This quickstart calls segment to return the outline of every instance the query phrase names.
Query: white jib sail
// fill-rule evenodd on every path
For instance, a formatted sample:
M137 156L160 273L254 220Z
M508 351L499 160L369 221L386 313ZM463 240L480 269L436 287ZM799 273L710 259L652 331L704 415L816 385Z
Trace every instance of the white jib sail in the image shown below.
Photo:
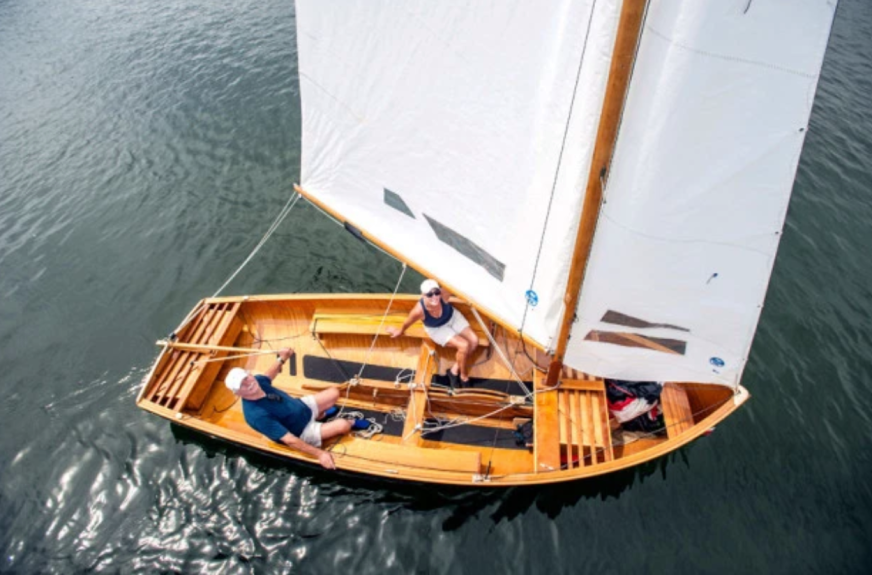
M488 2L465 0L397 0L349 1L297 0L297 23L303 127L301 188L400 254L406 261L457 289L460 294L512 326L523 326L524 334L549 347L563 313L563 297L617 26L619 0L536 0ZM532 285L538 304L528 308L525 294Z
M836 4L825 0L653 0L646 19L581 297L565 363L597 375L633 380L669 380L737 384L748 355L764 299L778 245Z

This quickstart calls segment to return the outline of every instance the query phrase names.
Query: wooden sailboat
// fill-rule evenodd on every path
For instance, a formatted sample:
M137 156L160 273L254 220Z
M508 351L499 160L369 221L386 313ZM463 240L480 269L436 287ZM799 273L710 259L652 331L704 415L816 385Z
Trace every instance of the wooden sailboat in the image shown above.
M293 460L315 460L255 433L244 421L239 400L221 383L231 367L265 372L280 347L291 346L297 353L273 383L295 397L338 385L342 409L359 411L384 427L373 437L345 436L328 444L339 469L396 479L449 484L499 486L550 483L600 475L655 459L701 436L750 397L739 383L765 296L834 12L827 1L763 2L605 0L567 3L519 2L496 6L383 0L373 3L297 1L297 16L303 122L302 182L296 191L359 236L450 289L479 338L470 388L452 390L441 377L453 361L453 351L436 346L417 325L395 340L385 336L387 327L400 325L419 296L385 295L305 295L214 297L201 301L163 346L136 402L144 409L201 432ZM665 382L660 399L664 428L641 436L628 434L612 419L606 397L606 379ZM532 429L531 435L518 442L518 429Z

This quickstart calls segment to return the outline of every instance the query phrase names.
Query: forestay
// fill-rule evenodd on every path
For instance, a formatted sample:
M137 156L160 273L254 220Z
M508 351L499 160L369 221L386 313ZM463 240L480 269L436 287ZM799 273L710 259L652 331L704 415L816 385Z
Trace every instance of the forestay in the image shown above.
M756 329L777 248L836 4L826 0L737 1L711 0L653 0L647 16L579 305L579 320L573 327L565 362L593 374L629 379L738 383Z
M563 298L617 25L618 0L536 0L491 2L402 0L347 1L297 0L297 20L303 123L301 188L395 251L406 261L458 290L460 294L511 326L522 326L526 335L549 347L563 313ZM525 293L532 288L538 303L528 308Z

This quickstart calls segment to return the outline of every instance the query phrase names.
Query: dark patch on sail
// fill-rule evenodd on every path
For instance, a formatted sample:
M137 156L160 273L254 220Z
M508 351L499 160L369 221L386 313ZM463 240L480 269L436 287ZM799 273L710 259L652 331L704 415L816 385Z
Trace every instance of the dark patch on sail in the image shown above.
M417 218L401 197L396 193L384 188L384 203L397 210L414 219Z
M602 318L602 322L640 329L645 328L667 328L686 332L690 332L689 329L669 324L659 323L653 323L612 310L608 310Z
M681 355L685 355L687 343L686 341L665 338L654 338L632 333L610 332L594 330L585 335L585 340L637 348L644 348L667 353L673 353Z
M480 266L497 279L502 281L504 276L505 265L480 247L467 238L424 214L424 216L435 232L439 240L453 248L461 254Z

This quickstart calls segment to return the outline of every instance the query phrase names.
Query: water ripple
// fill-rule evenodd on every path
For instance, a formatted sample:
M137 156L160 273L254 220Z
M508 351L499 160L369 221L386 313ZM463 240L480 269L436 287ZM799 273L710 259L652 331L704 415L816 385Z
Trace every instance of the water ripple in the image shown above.
M872 184L872 4L858 0L842 0L819 88L773 280L744 381L754 398L711 436L667 458L630 471L571 485L483 492L392 484L281 462L193 434L135 409L134 399L156 351L153 341L171 329L202 295L213 292L248 253L298 180L300 124L292 2L181 3L32 0L0 4L0 132L0 384L5 392L0 408L0 572L92 572L316 573L643 572L865 572L872 563L872 485L865 480L872 468L868 439L872 434L872 276L867 255ZM230 292L390 292L400 267L301 205ZM412 292L419 278L409 273L401 289Z

